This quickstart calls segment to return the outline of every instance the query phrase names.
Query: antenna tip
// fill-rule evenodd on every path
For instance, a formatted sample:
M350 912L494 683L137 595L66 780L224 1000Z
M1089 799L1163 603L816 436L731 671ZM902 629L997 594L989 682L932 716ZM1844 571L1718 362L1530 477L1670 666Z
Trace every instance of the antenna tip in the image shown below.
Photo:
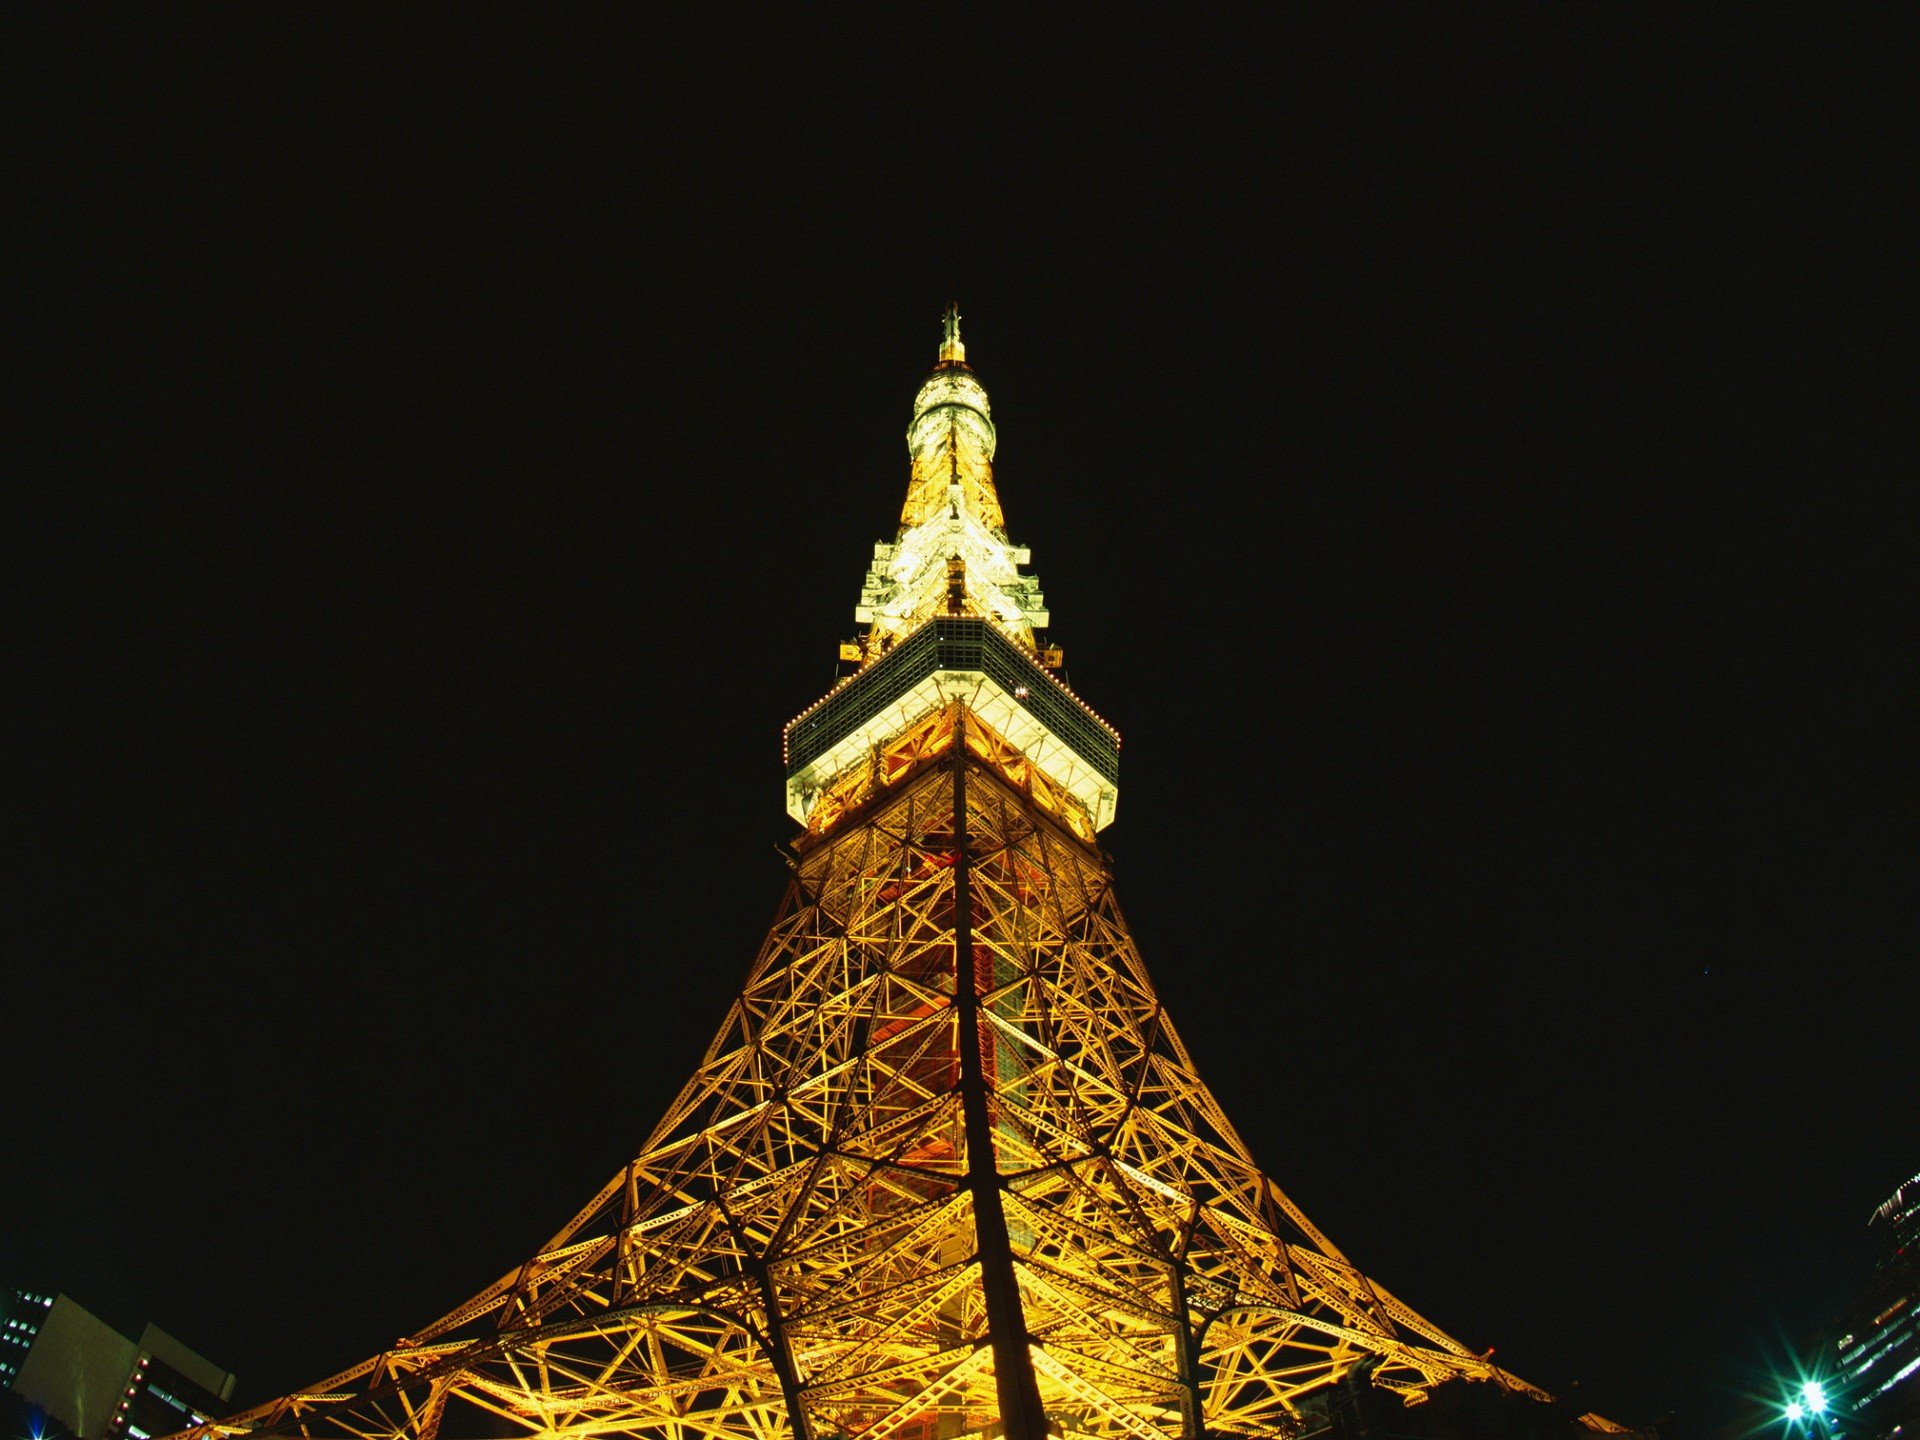
M954 362L965 363L965 348L960 338L960 313L956 302L950 302L945 312L943 322L943 339L938 358L943 363Z

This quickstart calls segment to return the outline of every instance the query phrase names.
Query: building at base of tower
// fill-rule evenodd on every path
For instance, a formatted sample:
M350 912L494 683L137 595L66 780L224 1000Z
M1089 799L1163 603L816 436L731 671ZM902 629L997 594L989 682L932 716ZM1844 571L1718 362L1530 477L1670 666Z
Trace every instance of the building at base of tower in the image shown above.
M35 1290L0 1292L0 1423L6 1436L42 1440L146 1440L207 1422L226 1410L235 1378L150 1323L135 1343L64 1294Z
M1824 1389L1837 1411L1847 1416L1846 1433L1854 1440L1889 1440L1920 1435L1920 1175L1915 1175L1875 1210L1868 1228L1877 1241L1873 1274L1837 1320Z

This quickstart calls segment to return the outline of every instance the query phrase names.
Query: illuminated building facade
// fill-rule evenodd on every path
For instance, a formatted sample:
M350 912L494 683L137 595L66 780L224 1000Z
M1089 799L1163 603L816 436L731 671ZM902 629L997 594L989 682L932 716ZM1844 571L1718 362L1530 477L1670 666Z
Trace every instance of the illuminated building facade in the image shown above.
M968 1435L1156 1440L1297 1436L1337 1429L1332 1398L1364 1387L1418 1411L1436 1391L1548 1398L1453 1339L1349 1261L1261 1169L1197 1074L1130 937L1097 836L1117 813L1119 735L1060 679L1061 652L1040 636L1050 618L1025 549L1009 541L992 470L998 435L951 311L936 363L912 406L907 495L893 539L877 544L841 658L855 669L785 728L786 808L800 827L787 896L738 997L695 1073L636 1156L536 1253L447 1315L349 1370L201 1432L367 1440L630 1435L670 1440L953 1440ZM1616 1429L1595 1417L1565 1417L1570 1427Z
M1869 1231L1877 1236L1879 1252L1873 1278L1838 1321L1831 1392L1843 1412L1851 1416L1846 1433L1862 1440L1887 1440L1895 1435L1920 1437L1920 1174L1907 1181L1874 1212Z
M19 1420L14 1433L46 1437L66 1435L82 1440L145 1440L208 1422L226 1408L235 1378L149 1323L135 1343L64 1295L28 1290L7 1292L0 1315L0 1387L6 1391L8 1415Z

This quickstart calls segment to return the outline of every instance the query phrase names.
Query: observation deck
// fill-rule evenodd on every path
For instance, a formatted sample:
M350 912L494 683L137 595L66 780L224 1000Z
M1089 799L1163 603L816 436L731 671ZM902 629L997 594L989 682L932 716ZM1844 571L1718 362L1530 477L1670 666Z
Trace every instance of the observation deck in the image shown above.
M958 700L1027 756L1029 761L1083 805L1096 830L1111 823L1116 809L1120 737L1104 720L987 619L962 616L930 618L881 657L841 683L784 729L788 813L804 825L815 800L839 776L933 711Z

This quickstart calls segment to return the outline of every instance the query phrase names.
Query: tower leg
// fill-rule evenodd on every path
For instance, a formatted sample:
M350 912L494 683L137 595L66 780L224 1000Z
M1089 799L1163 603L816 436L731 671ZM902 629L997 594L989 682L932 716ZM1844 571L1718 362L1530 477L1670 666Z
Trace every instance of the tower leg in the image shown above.
M1034 1371L1002 1199L990 1107L982 1062L977 961L973 945L966 784L967 752L962 731L965 717L957 717L953 750L953 802L956 855L954 882L955 1003L962 1103L968 1153L967 1182L972 1201L1001 1418L1007 1440L1046 1440L1047 1424Z

